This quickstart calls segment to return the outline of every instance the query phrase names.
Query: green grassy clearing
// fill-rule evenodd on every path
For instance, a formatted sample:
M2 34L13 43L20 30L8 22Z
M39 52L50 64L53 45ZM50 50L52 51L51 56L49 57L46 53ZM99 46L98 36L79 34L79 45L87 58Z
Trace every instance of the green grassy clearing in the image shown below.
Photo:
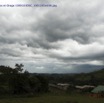
M62 94L54 95L56 94L46 93L48 94L38 95L40 96L26 97L23 98L19 97L12 97L4 98L0 99L0 103L104 103L104 98L96 98L90 97L87 95L77 95L79 94L75 95Z

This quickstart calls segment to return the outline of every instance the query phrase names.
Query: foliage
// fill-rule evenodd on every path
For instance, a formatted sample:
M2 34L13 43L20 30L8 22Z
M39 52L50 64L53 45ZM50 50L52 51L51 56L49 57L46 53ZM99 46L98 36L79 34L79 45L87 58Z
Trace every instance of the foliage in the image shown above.
M28 71L22 72L23 70L23 64L17 64L16 63L15 68L8 67L4 66L0 66L0 94L5 94L9 93L10 94L19 94L34 93L32 94L39 92L46 92L47 89L48 91L48 81L43 77L31 75L30 74Z
M104 85L104 78L103 80L104 73L104 69L90 73L73 74L32 74L31 72L31 75L28 71L24 71L23 73L23 66L25 65L21 64L17 64L16 63L15 68L12 68L8 66L0 66L0 93L1 95L6 93L7 95L7 93L12 94L23 94L27 93L34 94L42 92L48 92L48 84L51 83L55 84L60 83L68 83L74 85L94 85L96 86L100 84L100 85ZM72 87L71 90L72 91L73 91L76 89ZM70 88L68 88L69 90L70 92Z
M23 70L22 66L23 67L25 66L22 64L15 64L15 71L16 69L17 73L21 73Z

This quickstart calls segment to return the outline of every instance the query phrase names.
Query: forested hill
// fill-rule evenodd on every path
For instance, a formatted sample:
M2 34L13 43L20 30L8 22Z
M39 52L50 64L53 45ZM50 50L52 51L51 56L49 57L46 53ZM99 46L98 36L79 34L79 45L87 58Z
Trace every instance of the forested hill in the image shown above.
M104 85L104 69L103 69L89 73L83 73L75 75L74 78L77 83L80 82L78 83L86 84L99 85Z
M61 83L66 83L78 85L104 85L104 69L102 69L100 70L88 73L84 73L74 74L66 73L68 74L33 74L36 75L42 75L48 78L49 82L52 83L56 83L54 84Z

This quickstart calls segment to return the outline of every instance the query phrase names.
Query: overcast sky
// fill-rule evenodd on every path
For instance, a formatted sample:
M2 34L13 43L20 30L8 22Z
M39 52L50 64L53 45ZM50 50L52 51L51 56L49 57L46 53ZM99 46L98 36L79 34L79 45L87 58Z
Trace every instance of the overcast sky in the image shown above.
M29 71L29 72L46 73L71 73L88 72L102 68L104 64L104 0L2 0L4 1L0 1L0 4L54 4L58 6L56 7L0 7L0 65L6 65L14 67L15 63L23 63L25 67L23 67Z

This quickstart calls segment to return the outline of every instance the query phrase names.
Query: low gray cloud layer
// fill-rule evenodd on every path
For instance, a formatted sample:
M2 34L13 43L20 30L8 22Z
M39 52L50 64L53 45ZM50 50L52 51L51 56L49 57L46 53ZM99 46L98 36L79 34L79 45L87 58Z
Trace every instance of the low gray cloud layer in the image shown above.
M29 0L25 1L23 0L22 3L34 3L32 4L39 3L52 3L57 5L57 7L12 7L14 8L8 7L1 7L0 10L0 64L1 64L13 66L16 63L23 63L27 69L28 71L32 72L51 73L55 73L86 72L92 71L103 67L104 61L104 11L103 13L104 7L103 5L104 1L102 0L75 0L57 1L53 0L39 1L35 0L33 1ZM1 4L4 3L10 3L8 4L15 3L21 3L21 1L19 0L9 0L11 1L3 0L6 2L0 2Z

